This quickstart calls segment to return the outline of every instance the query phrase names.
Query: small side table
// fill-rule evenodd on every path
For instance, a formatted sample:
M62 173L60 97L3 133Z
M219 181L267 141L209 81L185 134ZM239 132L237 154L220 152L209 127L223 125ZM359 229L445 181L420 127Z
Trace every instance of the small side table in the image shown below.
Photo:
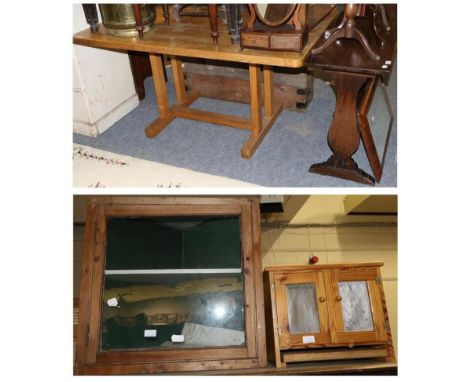
M385 5L390 25L390 30L382 25L385 35L385 43L382 45L368 19L357 19L356 23L368 38L369 43L374 51L380 56L379 60L371 59L356 40L348 39L341 39L319 54L310 56L306 66L313 70L321 70L329 79L336 93L336 107L328 134L328 143L333 154L324 162L314 164L310 167L309 172L338 177L370 185L375 185L375 179L380 180L383 165L375 158L376 152L368 125L362 123L363 117L358 111L367 110L375 91L375 83L381 79L384 83L388 83L396 56L397 36L397 5ZM362 138L375 178L363 171L351 157L357 150ZM315 45L320 47L324 42L324 37Z

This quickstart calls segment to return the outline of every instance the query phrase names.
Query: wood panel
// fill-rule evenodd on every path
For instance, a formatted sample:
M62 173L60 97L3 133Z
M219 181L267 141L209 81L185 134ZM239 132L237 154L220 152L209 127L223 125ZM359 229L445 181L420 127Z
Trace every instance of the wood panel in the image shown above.
M243 207L235 205L231 206L221 205L206 206L190 205L167 205L145 206L128 206L121 205L117 206L109 206L107 210L108 216L127 216L131 214L135 216L149 216L157 214L159 216L177 216L190 214L191 215L223 215L227 214L236 215L240 215Z
M96 357L97 363L109 363L118 364L136 362L142 363L147 362L153 362L157 359L157 362L172 361L176 359L181 361L186 360L190 361L193 357L194 350L197 350L197 359L202 360L213 360L222 359L227 357L232 358L248 358L247 349L244 347L232 348L222 347L218 347L216 348L190 349L167 349L163 351L157 350L142 350L134 351L130 350L124 351L103 351L98 353Z
M358 359L367 358L386 357L389 351L385 348L358 348L360 349L342 350L329 349L310 352L306 352L284 353L283 358L284 362L288 363L293 362L303 362L348 359Z
M205 196L193 196L191 197L183 196L108 196L99 196L94 199L97 205L105 204L134 206L159 205L234 205L248 205L258 199L254 197L241 196L237 197L227 196L223 197Z
M250 277L244 277L244 311L245 323L246 343L249 357L255 357L257 353L256 338L256 320L255 297L255 270L253 266L252 239L252 222L251 209L247 206L242 206L241 223L242 262L243 274Z
M186 77L186 85L189 90L196 89L201 92L201 96L211 98L235 102L246 103L250 103L250 88L248 79L235 78L227 76L216 75L197 73L185 73ZM311 79L307 83L300 87L275 83L273 87L273 92L272 99L285 109L298 112L304 112L312 99L313 95L313 77L310 75ZM261 100L265 103L264 90L262 86L260 92ZM268 116L268 110L265 110L265 116ZM275 80L279 73L274 73Z
M80 288L80 298L79 302L80 308L78 314L78 324L76 333L76 349L85 349L87 338L87 327L90 304L93 268L94 246L94 241L96 218L96 212L95 199L91 197L88 201L87 212L88 219L86 224L85 239L85 245L82 266ZM85 363L85 352L77 350L75 354L75 372L80 373L81 369Z
M353 263L326 264L302 265L285 265L269 266L265 268L265 272L273 272L275 271L288 272L292 271L297 272L308 272L316 270L320 270L340 268L349 270L354 268L377 267L383 266L385 264L382 262L368 262L366 263L361 263L357 264Z
M257 352L259 367L263 367L267 365L266 342L266 333L265 329L266 325L265 320L265 306L263 289L262 274L261 244L260 240L261 236L260 221L260 204L257 198L250 206L252 217L252 251L255 287L255 294L257 326L256 325L257 337Z
M85 363L92 363L96 362L96 355L99 349L100 341L100 331L101 315L100 315L102 299L104 264L106 237L106 222L105 207L101 206L97 208L95 239L95 247L94 256L89 260L93 262L92 283L90 288L91 294L89 315L86 319L87 324L86 353Z

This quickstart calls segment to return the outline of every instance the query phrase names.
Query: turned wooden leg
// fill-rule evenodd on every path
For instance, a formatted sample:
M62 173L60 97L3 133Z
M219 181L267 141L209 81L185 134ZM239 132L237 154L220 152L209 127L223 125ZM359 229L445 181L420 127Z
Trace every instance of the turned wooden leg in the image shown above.
M141 5L139 4L132 4L132 6L134 14L136 24L136 28L140 39L143 39L144 34L143 31L144 27L142 22L141 9Z
M370 77L363 75L341 72L333 72L327 71L336 92L336 107L332 122L328 134L328 143L333 154L326 162L318 163L311 166L309 172L333 176L371 185L375 183L373 177L361 170L351 157L355 153L359 146L360 140L360 135L358 127L357 109L358 97L359 91Z
M209 12L209 18L211 30L211 36L215 45L219 44L218 43L218 38L219 34L218 31L217 10L217 5L215 4L209 4L208 8Z
M383 4L376 4L377 10L378 8L378 13L380 14L382 23L386 32L389 32L391 29L390 25L389 25L387 17L385 8Z
M169 25L169 4L162 4L164 20L166 25Z
M378 17L377 12L377 8L375 7L370 7L371 23L372 23L374 32L381 46L383 46L385 42L385 40L380 33L379 30L377 23L377 19Z
M242 19L241 15L242 5L238 4L227 4L226 7L227 17L227 21L230 35L232 44L240 44L240 32L242 28Z
M346 20L346 16L343 15L343 17L339 25L336 27L332 29L326 30L324 33L324 38L327 39L334 33L339 30L343 28L345 24Z
M82 4L82 5L85 15L87 22L90 26L90 30L94 33L97 32L98 28L98 19L97 8L96 4Z

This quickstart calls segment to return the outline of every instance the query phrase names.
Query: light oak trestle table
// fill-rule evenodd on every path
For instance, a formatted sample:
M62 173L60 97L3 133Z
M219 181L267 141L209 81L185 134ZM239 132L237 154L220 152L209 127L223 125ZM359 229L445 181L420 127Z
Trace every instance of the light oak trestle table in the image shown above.
M97 32L93 33L88 29L75 34L72 39L75 44L120 51L136 51L149 53L159 113L159 117L145 128L146 137L153 138L165 128L174 118L184 118L247 130L251 132L249 137L241 149L241 156L246 159L251 158L281 112L281 105L276 104L274 98L273 75L272 66L296 68L303 67L314 45L333 20L338 16L336 8L309 32L308 41L302 52L285 52L245 49L241 51L239 45L233 45L226 26L220 24L218 44L214 45L211 38L209 24L206 18L186 17L182 22L169 25L156 24L153 29L145 34L143 39L136 37L118 37L110 35L103 26L99 25ZM201 58L245 63L249 65L251 117L247 118L191 108L190 106L200 95L197 91L187 92L185 87L181 57ZM176 103L170 106L164 77L164 66L163 55L170 56L176 95ZM264 106L262 114L261 81L261 67L263 67Z

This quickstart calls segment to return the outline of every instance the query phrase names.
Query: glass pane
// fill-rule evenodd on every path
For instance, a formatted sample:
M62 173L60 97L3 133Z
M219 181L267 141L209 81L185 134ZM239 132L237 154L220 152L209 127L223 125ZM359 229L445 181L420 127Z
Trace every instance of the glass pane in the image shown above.
M351 281L349 282L339 282L339 293L342 298L341 303L343 318L345 332L364 331L373 331L374 329L372 314L367 285L367 281Z
M287 294L289 329L289 333L316 333L320 332L320 324L317 305L316 294L316 289L314 284L288 284L286 290Z
M112 218L108 221L101 332L101 350L132 349L196 348L218 346L240 346L245 344L244 301L240 231L240 220L238 216L216 217L210 216L191 217Z
M106 270L131 269L172 269L195 268L240 268L241 260L240 221L238 216L219 217L207 216L199 217L162 217L140 218L112 218L107 222Z
M381 164L383 164L387 142L387 138L390 132L392 120L392 117L389 104L388 105L387 98L386 89L383 84L379 83L376 87L374 95L367 116L377 152Z

